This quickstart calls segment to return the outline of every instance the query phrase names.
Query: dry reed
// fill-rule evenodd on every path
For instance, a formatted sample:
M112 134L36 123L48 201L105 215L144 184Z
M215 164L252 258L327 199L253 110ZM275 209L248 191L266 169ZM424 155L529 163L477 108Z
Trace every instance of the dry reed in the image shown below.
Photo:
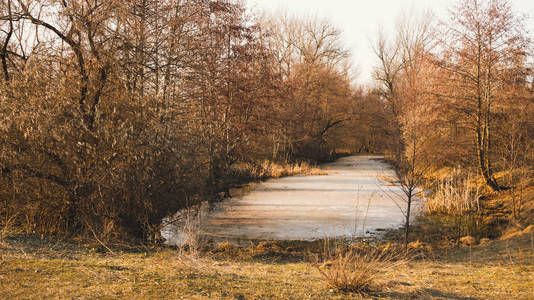
M236 167L237 172L242 175L253 180L259 180L271 178L278 178L299 175L328 175L328 172L319 168L313 166L308 163L304 162L295 163L291 164L287 163L278 163L266 160L259 164L243 163Z
M479 184L469 176L465 178L450 178L442 180L432 194L424 198L425 200L425 211L430 214L435 213L460 214L471 211L478 211L480 208L479 197L480 199L481 189Z

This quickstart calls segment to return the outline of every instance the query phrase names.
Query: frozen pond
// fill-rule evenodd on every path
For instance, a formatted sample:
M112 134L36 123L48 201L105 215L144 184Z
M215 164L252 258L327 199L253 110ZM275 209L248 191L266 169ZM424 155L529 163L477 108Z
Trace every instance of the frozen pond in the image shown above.
M394 171L378 156L352 156L321 166L330 174L325 176L296 176L270 180L259 184L249 193L240 197L228 199L220 203L213 208L203 211L200 226L201 231L208 236L234 238L251 238L281 240L308 240L338 237L352 237L363 236L378 229L398 227L403 224L403 215L397 204L404 206L399 188L383 180L384 177L394 178ZM174 229L168 228L164 234L170 244L179 242L180 236L171 233Z

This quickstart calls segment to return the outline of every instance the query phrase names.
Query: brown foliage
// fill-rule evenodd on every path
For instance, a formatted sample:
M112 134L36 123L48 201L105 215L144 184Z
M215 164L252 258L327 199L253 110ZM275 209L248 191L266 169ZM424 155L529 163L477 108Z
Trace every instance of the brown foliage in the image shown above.
M299 36L308 39L294 53L291 63L295 71L286 76L276 63L275 55L284 49L272 45L274 35L246 12L243 3L234 0L154 1L37 1L8 0L0 3L0 59L2 66L0 103L0 225L13 224L29 232L53 234L77 234L105 240L137 238L149 241L158 241L162 218L204 199L211 199L234 184L234 166L240 163L259 164L265 160L292 162L296 160L314 160L326 158L335 145L327 143L327 138L334 127L339 127L349 114L345 108L352 93L347 74L341 71L340 61L347 57L337 40L339 34L330 24L311 21L300 25ZM324 40L332 39L332 43L312 42L312 36L323 29L327 30ZM330 58L326 53L334 48L340 53Z
M487 186L494 190L506 189L504 184L498 182L496 173L510 169L532 164L531 146L532 142L532 123L526 120L533 117L532 95L531 41L524 29L524 19L514 12L510 1L502 0L475 1L470 0L460 0L451 9L450 19L434 24L429 17L414 26L400 26L395 40L389 45L384 37L379 39L376 49L382 64L377 68L376 77L381 84L382 94L396 119L397 136L400 144L390 148L398 151L395 159L400 160L405 153L413 153L413 145L417 146L419 157L428 162L431 167L438 169L444 167L465 168L482 176ZM405 19L403 24L410 24Z

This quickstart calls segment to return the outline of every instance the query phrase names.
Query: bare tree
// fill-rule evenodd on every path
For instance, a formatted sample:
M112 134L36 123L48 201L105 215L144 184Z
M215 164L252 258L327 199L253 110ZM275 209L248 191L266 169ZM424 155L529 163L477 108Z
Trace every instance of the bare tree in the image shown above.
M432 70L429 58L429 54L433 43L432 15L425 13L416 21L410 22L406 16L400 20L396 38L392 44L388 46L385 37L380 34L375 50L380 64L375 73L376 78L382 85L384 97L390 105L396 124L396 135L399 141L394 146L396 169L399 184L403 194L400 198L405 203L404 207L399 206L405 217L405 245L408 246L412 213L418 189L423 181L425 172L428 168L426 161L425 146L428 135L424 133L428 118L429 109L427 92L428 88L425 79Z
M447 97L451 98L457 110L463 113L469 120L470 127L474 133L473 142L480 172L490 188L497 191L505 188L497 182L494 174L495 132L497 125L494 121L495 107L502 103L504 95L508 85L503 74L518 65L513 62L526 56L529 42L524 29L524 21L513 13L510 1L506 0L490 0L486 1L470 0L463 0L458 2L446 27L440 46L443 51L438 62L439 66L448 73L447 86L444 90L448 92Z
M279 151L284 151L286 158L293 157L301 159L322 160L328 155L327 141L332 132L339 128L351 117L350 106L352 94L350 83L348 52L342 46L340 40L340 31L326 21L315 18L302 19L286 18L272 18L264 22L271 33L268 44L273 54L273 70L278 76L277 98L279 99L275 109L283 116L277 121L279 128L275 131L273 155L277 156Z

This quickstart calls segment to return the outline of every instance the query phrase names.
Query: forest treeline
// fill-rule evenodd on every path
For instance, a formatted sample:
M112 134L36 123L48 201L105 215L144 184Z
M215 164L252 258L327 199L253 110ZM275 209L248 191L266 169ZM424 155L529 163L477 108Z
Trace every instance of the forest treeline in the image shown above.
M379 99L353 87L349 54L341 43L340 32L328 22L312 18L258 17L248 13L243 2L231 0L89 0L7 0L0 3L0 186L0 226L18 228L31 233L97 235L99 239L158 239L163 218L182 208L216 197L239 178L250 178L254 169L261 168L263 161L284 163L325 161L334 157L337 149L348 151L381 151L386 147L377 137L382 129L379 121L367 121L379 114L386 116Z
M108 239L158 240L163 218L187 206L211 199L241 179L246 180L266 161L282 163L329 161L339 153L386 153L400 166L413 165L412 172L447 166L466 168L483 177L487 185L496 191L512 187L497 175L505 169L531 170L534 160L533 92L530 41L522 19L513 12L507 0L459 1L449 21L434 24L433 16L402 23L395 38L379 37L374 48L381 63L376 70L377 87L355 86L350 54L341 41L341 32L325 19L278 16L257 16L249 12L241 0L3 0L0 5L0 225L43 234L71 234Z
M462 0L454 2L447 17L440 19L430 12L416 13L399 20L394 35L379 34L373 47L380 62L375 71L379 93L393 116L390 130L397 136L389 149L397 170L405 198L406 233L405 242L409 242L410 209L418 188L424 186L432 193L424 197L423 207L427 214L445 213L456 228L456 241L464 234L479 237L489 234L495 237L497 232L481 233L481 227L488 225L492 231L502 230L483 223L487 213L483 199L499 199L503 211L511 213L502 221L491 220L487 222L510 224L522 228L532 222L533 211L522 211L525 204L533 201L533 193L527 195L524 191L534 185L534 81L532 35L526 28L526 16L514 11L511 0ZM504 199L512 199L507 203L502 203Z
M380 62L375 74L382 87L382 94L395 117L394 127L401 137L398 141L396 154L405 152L405 161L428 167L457 166L476 170L490 189L498 191L510 188L506 182L499 182L496 174L504 170L532 166L534 155L534 105L532 57L533 52L531 36L527 30L524 17L514 13L509 0L494 0L480 1L466 0L457 2L448 19L437 21L431 13L425 13L416 18L401 20L395 37L388 40L383 33L376 41L375 50Z

